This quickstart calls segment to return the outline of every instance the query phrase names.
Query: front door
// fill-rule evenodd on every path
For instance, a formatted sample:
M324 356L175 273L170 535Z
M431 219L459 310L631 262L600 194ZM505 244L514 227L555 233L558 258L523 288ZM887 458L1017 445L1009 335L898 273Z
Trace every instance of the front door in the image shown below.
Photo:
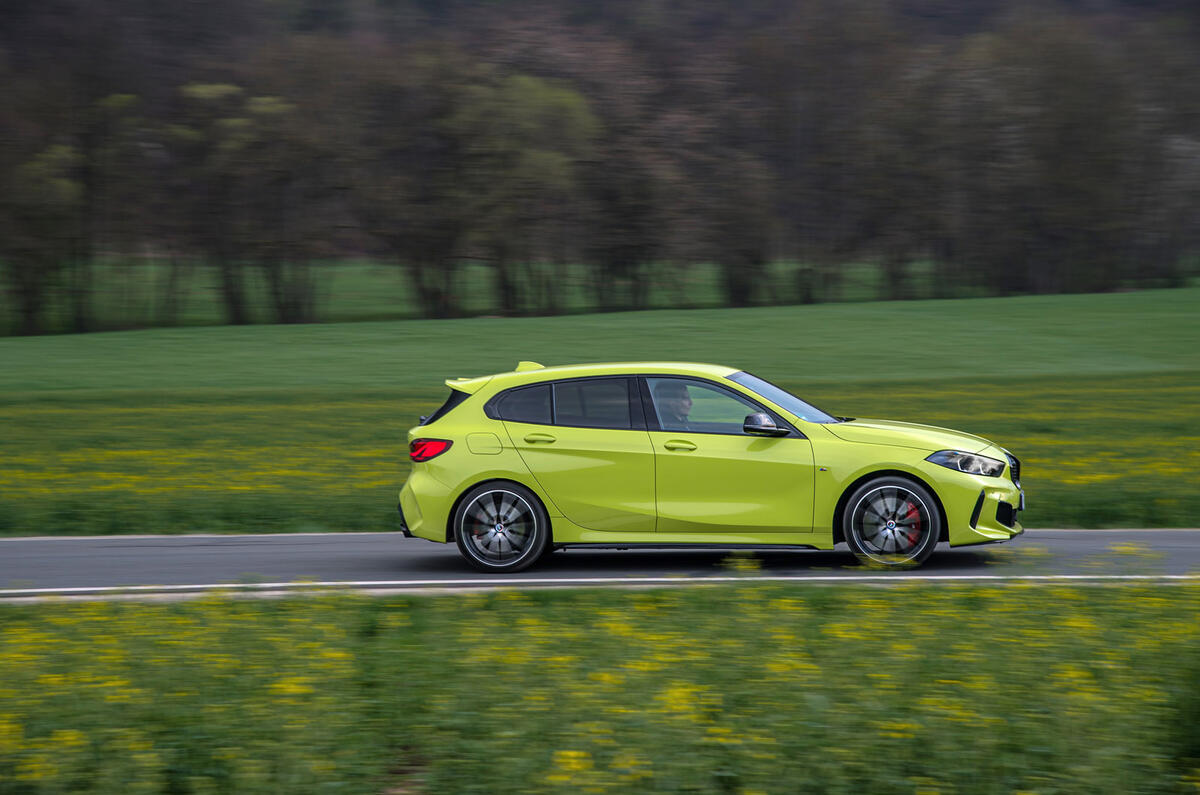
M535 478L562 514L573 523L591 530L652 532L655 524L654 453L647 431L633 426L641 424L640 411L635 424L630 394L637 396L637 382L632 377L573 379L514 391L513 400L537 400L537 412L506 412L503 401L499 407L511 440ZM517 416L537 422L514 421Z
M658 532L768 533L773 532L809 533L813 523L813 456L810 442L796 431L785 437L748 436L741 428L747 415L765 410L744 396L710 382L697 379L648 377L645 381L655 417L646 417L654 450Z

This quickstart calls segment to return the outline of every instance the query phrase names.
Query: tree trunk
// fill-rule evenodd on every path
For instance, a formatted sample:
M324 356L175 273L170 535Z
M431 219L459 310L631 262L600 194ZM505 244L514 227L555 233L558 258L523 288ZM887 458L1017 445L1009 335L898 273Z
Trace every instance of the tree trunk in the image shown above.
M453 275L453 268L443 261L440 265L426 260L414 259L407 261L406 265L418 297L418 310L422 316L432 318L442 318L451 317L456 311L457 304L452 293Z
M291 309L283 274L283 266L276 257L269 257L260 261L260 267L263 272L275 317L278 323L287 323L292 322Z
M723 273L727 300L733 306L748 306L755 297L757 283L761 276L765 265L765 260L756 254L742 252L728 255L721 265Z
M437 280L439 317L454 317L459 315L459 308L455 286L455 264L447 257L441 261L434 274Z
M263 272L268 289L274 315L278 323L302 323L311 322L315 316L315 291L311 270L308 263L295 263L287 264L273 256L261 260L259 265Z
M816 271L812 266L806 265L802 265L796 270L795 275L798 302L802 304L810 304L815 303L817 299L816 292L816 284L817 276Z
M177 324L181 305L180 296L181 266L178 256L172 253L169 259L166 281L164 285L159 313L159 321L161 325L172 326Z
M83 333L93 330L94 322L91 307L92 281L92 269L90 259L85 250L81 250L70 265L69 289L71 306L72 330L77 333Z
M881 297L882 300L906 300L910 298L908 280L908 257L904 252L897 250L887 252L882 264L884 275L884 293Z
M80 183L82 191L79 222L79 237L75 244L70 269L70 291L72 322L72 330L78 333L92 331L93 321L91 302L93 262L96 250L96 234L97 216L100 210L98 196L99 188L96 161L100 133L90 127L80 139L81 162Z
M561 288L565 281L565 275L562 271L566 268L559 257L545 263L545 278L543 286L543 293L542 310L545 315L557 315L562 312L561 299Z
M26 259L8 263L12 280L16 287L16 296L18 305L19 319L15 330L21 335L35 335L42 332L41 318L45 302L46 275L37 259Z
M227 257L222 256L217 263L219 273L221 293L228 323L235 325L246 325L249 320L240 266L233 262Z
M294 322L301 323L317 322L316 287L317 274L309 262L305 261L293 266L292 276L290 281L292 294Z
M629 269L630 277L630 292L631 308L638 310L645 309L648 303L649 287L649 274L646 267L634 266Z
M496 286L499 299L498 304L495 308L496 314L507 315L513 315L520 314L515 279L514 268L506 251L498 251L495 255Z

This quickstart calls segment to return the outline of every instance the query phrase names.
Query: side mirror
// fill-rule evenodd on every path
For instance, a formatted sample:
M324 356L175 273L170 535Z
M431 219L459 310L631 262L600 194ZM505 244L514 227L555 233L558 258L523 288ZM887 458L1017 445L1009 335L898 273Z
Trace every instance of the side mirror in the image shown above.
M789 430L785 428L779 428L767 413L756 413L748 416L744 419L743 429L744 433L751 435L776 437L774 436L788 436Z

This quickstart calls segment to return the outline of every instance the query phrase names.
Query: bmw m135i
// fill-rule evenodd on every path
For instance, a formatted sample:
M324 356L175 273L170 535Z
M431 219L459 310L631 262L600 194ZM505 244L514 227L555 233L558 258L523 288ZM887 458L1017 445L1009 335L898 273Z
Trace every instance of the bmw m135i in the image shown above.
M524 570L552 549L574 545L651 546L775 546L830 549L843 542L862 559L889 566L915 566L926 560L940 541L956 546L1005 541L1023 532L1018 515L1024 507L1019 461L1006 450L979 436L927 425L832 416L759 376L725 366L682 363L622 363L548 367L522 361L512 373L445 381L451 392L443 405L409 432L410 475L400 493L399 509L405 535L456 545L469 564L490 573Z

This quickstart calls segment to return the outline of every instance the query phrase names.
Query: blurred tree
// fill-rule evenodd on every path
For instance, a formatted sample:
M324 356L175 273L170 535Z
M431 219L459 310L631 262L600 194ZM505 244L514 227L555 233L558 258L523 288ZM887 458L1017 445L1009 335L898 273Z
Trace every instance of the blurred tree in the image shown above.
M672 227L665 217L664 202L677 185L666 180L680 175L667 158L658 120L669 113L669 97L642 52L600 29L575 27L566 21L571 9L536 7L526 14L514 15L507 8L485 16L487 35L475 42L481 59L506 73L524 74L545 79L569 81L573 90L586 97L590 111L600 120L586 160L577 163L574 171L582 190L584 225L573 244L561 246L564 257L576 253L590 266L590 285L596 309L643 308L648 296L647 267L663 249L664 233Z
M1013 5L997 0L766 0L547 4L539 0L233 0L176 4L137 0L0 3L0 158L6 271L24 328L93 329L94 261L131 262L145 253L168 258L160 319L175 322L184 273L193 261L213 268L229 322L254 320L244 282L250 266L263 275L275 321L315 319L316 261L355 253L383 254L402 267L426 316L457 315L464 257L492 262L502 312L559 311L568 262L583 262L594 307L609 309L647 306L652 276L687 303L686 276L694 263L715 263L726 303L834 299L847 264L876 263L884 298L916 295L913 262L932 260L936 295L1099 289L1141 284L1182 284L1197 250L1200 119L1200 13L1181 0L1070 0ZM779 290L766 265L780 259L800 262L796 291ZM131 285L136 267L116 268Z
M464 145L456 121L465 93L481 79L480 67L453 45L435 41L406 51L400 56L385 48L362 48L356 68L359 79L349 87L338 111L346 125L350 208L365 230L384 245L389 253L407 271L416 292L420 313L432 317L447 317L460 313L456 281L458 265L472 222L463 154Z
M3 263L8 282L18 304L19 315L18 334L35 334L41 331L48 291L65 264L77 253L83 192L77 176L80 157L78 151L69 145L54 144L6 172L7 180L0 181L0 259Z
M347 246L355 244L342 234L352 223L346 204L347 185L343 171L354 155L349 149L340 103L355 62L347 41L337 36L291 35L260 50L242 66L242 80L267 94L246 99L247 138L237 157L238 200L244 216L240 227L245 255L262 271L273 316L280 323L316 321L318 273L313 266L314 259L335 257Z
M240 246L238 200L238 171L244 149L253 143L256 133L251 119L245 114L244 91L240 86L225 83L192 83L181 87L182 106L176 121L167 125L163 138L170 154L175 197L172 207L177 214L178 224L187 247L199 253L203 261L216 269L221 296L228 323L243 324L251 321L245 292L243 266L246 253Z
M874 244L869 226L870 200L888 199L892 188L881 184L886 174L876 170L888 156L879 148L890 138L893 121L885 115L890 109L882 99L891 89L899 32L886 3L869 0L821 0L795 8L781 23L761 31L743 57L745 88L760 97L764 105L765 155L783 187L774 205L783 226L782 238L791 255L811 265L814 284L803 285L801 291L816 299L833 297L840 280L840 266Z
M1137 164L1148 142L1139 133L1134 106L1119 60L1084 28L1053 17L1019 21L999 34L987 34L965 44L951 116L957 121L946 134L959 148L961 223L955 234L954 254L992 289L1005 293L1109 289L1120 283L1123 243L1131 233L1134 216L1129 198L1136 195Z
M525 75L486 79L466 88L448 127L461 143L465 177L464 196L471 221L469 234L474 243L486 251L495 267L500 313L520 314L522 304L518 291L520 282L529 285L539 282L537 310L548 314L559 310L557 275L535 280L533 262L553 259L562 249L561 242L578 226L582 191L579 163L593 158L592 147L599 125L586 100L569 86Z

